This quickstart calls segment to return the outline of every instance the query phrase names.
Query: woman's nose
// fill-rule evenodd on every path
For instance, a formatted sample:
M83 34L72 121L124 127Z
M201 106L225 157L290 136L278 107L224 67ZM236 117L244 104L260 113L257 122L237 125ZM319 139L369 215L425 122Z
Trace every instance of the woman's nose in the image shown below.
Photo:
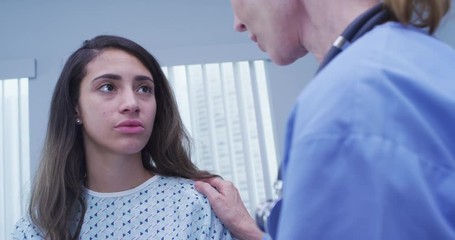
M134 112L136 113L140 111L140 108L139 103L134 92L132 91L125 91L122 97L122 103L120 109L121 112L124 113L130 113Z

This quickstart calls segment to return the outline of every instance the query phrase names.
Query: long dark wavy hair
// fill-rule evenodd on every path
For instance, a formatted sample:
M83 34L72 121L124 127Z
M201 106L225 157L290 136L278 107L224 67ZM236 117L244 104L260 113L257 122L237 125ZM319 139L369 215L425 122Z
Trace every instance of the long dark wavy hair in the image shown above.
M141 152L143 166L157 175L176 176L191 179L201 179L216 176L205 171L199 171L190 159L190 141L181 120L173 92L157 60L145 49L131 40L116 36L103 35L84 42L82 46L71 55L65 64L54 90L50 110L46 137L40 163L32 189L28 212L32 221L40 230L46 239L78 239L86 210L86 205L83 195L83 185L86 168L83 140L81 127L76 124L75 106L78 102L80 94L80 84L86 73L86 66L105 49L119 49L135 56L150 72L154 80L157 109L151 136L147 144ZM82 212L78 222L74 222L76 212Z

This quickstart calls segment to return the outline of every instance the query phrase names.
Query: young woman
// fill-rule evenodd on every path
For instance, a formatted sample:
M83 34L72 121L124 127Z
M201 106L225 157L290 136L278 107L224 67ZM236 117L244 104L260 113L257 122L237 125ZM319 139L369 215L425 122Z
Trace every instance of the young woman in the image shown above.
M274 239L455 239L455 107L455 50L432 36L450 7L450 0L232 0L236 31L247 31L260 48L268 53L273 62L282 65L289 64L310 52L322 63L317 74L301 93L296 102L288 122L285 151L282 165L283 187L281 204L276 205L268 218L267 233ZM247 239L260 239L263 235L246 212L232 184L220 179L211 179L208 183L198 182L196 187L209 196L215 211L234 235Z
M13 234L14 239L199 239L231 239L230 234L214 215L207 200L194 189L192 179L204 179L214 175L197 169L189 158L189 139L183 127L172 91L159 65L152 55L133 41L115 36L99 36L87 41L69 57L58 80L52 99L46 141L39 169L33 186L28 215L20 220Z

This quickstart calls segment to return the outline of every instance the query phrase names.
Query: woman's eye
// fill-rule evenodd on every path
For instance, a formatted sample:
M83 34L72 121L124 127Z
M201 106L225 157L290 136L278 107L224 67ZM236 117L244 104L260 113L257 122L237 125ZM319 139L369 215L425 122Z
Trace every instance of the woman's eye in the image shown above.
M106 84L102 85L99 89L100 91L105 92L110 92L114 90L114 86L110 84Z
M138 92L143 93L153 93L153 88L148 86L141 86L140 88L139 86Z

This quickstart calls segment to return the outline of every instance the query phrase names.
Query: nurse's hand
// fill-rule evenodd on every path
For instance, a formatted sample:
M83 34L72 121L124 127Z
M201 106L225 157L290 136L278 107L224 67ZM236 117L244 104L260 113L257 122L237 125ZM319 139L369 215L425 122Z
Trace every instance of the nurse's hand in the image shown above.
M241 198L237 189L231 182L230 182L217 177L203 180L199 180L195 182L195 186L196 190L205 195L208 199L216 215L237 239L251 240L258 240L262 239L264 233L258 228L253 218L249 214L241 199Z

